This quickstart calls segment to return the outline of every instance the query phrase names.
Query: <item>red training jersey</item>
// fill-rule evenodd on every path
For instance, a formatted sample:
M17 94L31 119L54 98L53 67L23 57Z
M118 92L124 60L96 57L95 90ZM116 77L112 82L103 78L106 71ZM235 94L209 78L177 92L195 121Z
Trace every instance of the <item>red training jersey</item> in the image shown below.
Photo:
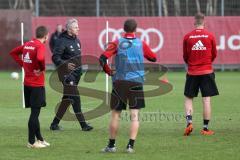
M24 80L24 85L34 87L44 86L45 76L45 57L44 55L45 51L45 47L43 43L36 39L34 39L32 40L27 42L23 45L15 48L10 52L10 54L19 65L24 68L25 75ZM34 70L39 70L41 71L40 75L36 75L34 72ZM22 58L21 56L23 56L23 60Z
M212 62L213 62L217 55L216 44L215 37L209 32L204 29L196 29L191 32L185 35L183 42L183 58L185 62L188 66L188 74L191 75L200 75L209 74L213 72Z

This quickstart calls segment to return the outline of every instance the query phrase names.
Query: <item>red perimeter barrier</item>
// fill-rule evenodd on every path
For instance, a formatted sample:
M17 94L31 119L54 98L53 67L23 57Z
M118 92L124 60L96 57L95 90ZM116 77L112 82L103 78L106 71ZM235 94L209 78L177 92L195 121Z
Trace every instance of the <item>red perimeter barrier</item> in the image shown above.
M137 36L144 39L157 54L158 62L162 64L183 64L182 53L182 44L183 36L194 29L193 21L194 21L192 17L136 17L138 24ZM240 64L240 28L239 30L240 23L240 17L206 17L206 28L215 35L218 49L218 56L214 64ZM105 36L106 38L106 21L109 21L109 40L113 40L119 37L122 31L123 22L127 19L124 17L105 17L101 18L91 17L76 17L79 21L79 26L80 30L79 35L82 45L83 55L88 55L99 56L103 51L103 47L106 43ZM64 26L68 17L34 17L32 20L32 31L34 31L37 26L44 25L48 27L51 34L55 29L57 24L63 24ZM46 56L47 60L46 64L51 64L51 54L49 48Z

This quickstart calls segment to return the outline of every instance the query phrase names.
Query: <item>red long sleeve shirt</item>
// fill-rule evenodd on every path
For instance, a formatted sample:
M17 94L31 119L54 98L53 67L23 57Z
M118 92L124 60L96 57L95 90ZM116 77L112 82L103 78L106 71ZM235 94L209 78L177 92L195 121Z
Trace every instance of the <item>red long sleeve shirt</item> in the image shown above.
M118 44L118 40L115 41L111 43L110 44L103 54L105 57L109 58L117 53ZM142 43L143 45L143 49L144 57L147 59L155 59L156 61L156 54L152 52L148 45L143 41ZM125 33L123 37L126 38L134 38L136 37L134 33Z
M191 75L200 75L209 74L213 72L212 62L213 62L217 55L216 45L215 38L213 35L204 29L196 29L191 32L185 35L183 42L183 58L188 67L188 74Z
M101 56L103 56L107 58L107 59L114 55L116 55L118 50L118 42L119 44L118 40L114 40L116 41L111 42L108 46L107 48ZM153 53L147 44L143 41L142 42L143 56L150 61L155 62L157 58L155 53ZM103 69L107 74L111 75L111 70L108 64L100 64L103 65ZM122 36L125 38L136 38L136 35L133 33L126 33ZM100 63L102 63L101 61Z
M45 72L44 74L45 68L45 55L44 57L45 50L45 46L39 40L35 39L25 43L24 45L14 48L10 53L10 54L19 65L24 68L25 75L24 80L24 85L29 86L35 87L44 86ZM35 75L34 70L38 70L42 71L40 75L39 76ZM21 57L21 56L23 56L23 61Z

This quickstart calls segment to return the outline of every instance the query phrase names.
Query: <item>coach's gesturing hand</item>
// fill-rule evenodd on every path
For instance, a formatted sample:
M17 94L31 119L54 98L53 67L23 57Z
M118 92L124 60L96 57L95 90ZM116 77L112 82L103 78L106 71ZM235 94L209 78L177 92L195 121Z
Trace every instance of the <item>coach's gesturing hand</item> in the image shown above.
M71 72L72 71L74 70L76 65L73 63L68 63L68 68Z
M76 80L76 78L71 74L67 75L65 75L64 78L64 84L68 85L72 85L75 84Z

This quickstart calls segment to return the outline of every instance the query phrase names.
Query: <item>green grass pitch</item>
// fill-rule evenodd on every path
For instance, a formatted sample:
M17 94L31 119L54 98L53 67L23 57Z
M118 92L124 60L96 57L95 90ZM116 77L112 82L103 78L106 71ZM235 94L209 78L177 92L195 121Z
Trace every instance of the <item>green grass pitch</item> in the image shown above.
M148 159L155 160L180 160L184 159L195 160L220 160L218 159L226 160L230 159L235 160L240 159L240 84L240 72L216 72L216 78L217 84L221 95L212 98L212 119L209 127L217 133L212 136L203 136L199 134L202 127L202 113L201 98L196 98L194 102L194 113L193 117L194 129L193 134L189 137L184 137L183 133L185 125L183 101L183 92L185 77L185 72L171 72L167 73L168 78L174 89L168 94L146 99L146 108L141 111L141 115L148 115L151 113L161 113L162 117L156 119L149 117L142 119L138 136L135 146L135 154L129 154L123 153L128 141L128 135L129 121L123 117L121 123L119 134L116 142L118 150L116 154L104 154L99 151L106 146L108 138L108 131L109 113L103 116L89 121L94 126L94 130L90 132L84 132L80 130L79 124L75 121L74 122L60 121L65 131L53 132L48 129L54 115L54 108L61 98L61 94L56 92L49 87L48 81L50 73L47 74L46 79L47 107L43 109L40 116L40 120L42 133L46 140L52 144L49 148L39 149L29 149L26 147L27 141L27 123L29 116L29 109L22 109L21 104L21 84L20 80L14 80L10 78L10 72L0 72L0 160L74 160L100 160L104 159L113 160L144 160ZM96 107L102 101L81 96L81 98L84 112ZM95 83L86 83L80 82L82 86L90 87L95 89L104 90L104 74L100 74Z

